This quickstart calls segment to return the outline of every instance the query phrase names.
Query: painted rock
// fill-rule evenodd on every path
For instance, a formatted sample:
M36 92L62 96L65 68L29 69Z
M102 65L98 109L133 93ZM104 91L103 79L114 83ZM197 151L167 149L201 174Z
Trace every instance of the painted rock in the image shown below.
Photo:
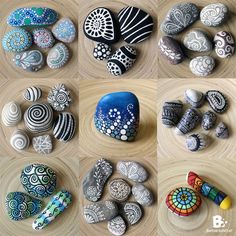
M123 176L135 182L139 182L140 183L146 181L148 177L148 174L146 170L140 163L132 161L119 161L116 166L117 171Z
M17 221L25 219L35 215L39 213L42 208L43 202L40 200L32 197L22 192L11 192L7 194L5 203L7 212L10 219L13 220Z
M215 62L214 58L213 58L209 56L200 56L195 58L190 61L190 65L189 65L191 72L197 76L198 76L202 77L207 76L211 74L215 66Z
M130 6L123 8L118 14L118 19L119 21L121 34L123 38L126 43L131 44L139 43L147 39L151 34L153 30L153 25L154 25L152 17L149 14L142 10L138 8Z
M187 137L186 142L187 149L193 152L199 151L206 148L208 145L208 139L206 135L202 134L191 134L191 135Z
M162 124L166 126L164 127L170 128L176 126L181 118L183 110L183 103L179 100L172 100L174 101L165 102L162 109Z
M66 45L65 45L62 43L58 43L52 48L51 48L48 54L47 58L47 62L48 66L52 69L58 69L66 65L69 60L70 56L69 50Z
M64 84L59 84L55 86L49 91L49 93L47 99L48 103L51 105L54 110L58 111L62 111L67 107L69 107L71 101L72 101L70 97L70 91L68 90Z
M217 33L214 38L215 50L216 54L221 58L226 58L230 57L234 54L235 50L235 43L234 38L229 32L223 31L221 31Z
M186 35L183 42L185 47L189 49L190 50L198 52L206 52L211 51L213 47L212 44L212 43L208 37L208 36L204 31L197 29L193 29L195 30L192 30L188 33Z
M87 223L91 224L98 223L104 221L109 221L116 217L118 214L118 208L116 203L112 201L108 201L102 201L88 205L84 206L84 217Z
M112 74L116 76L122 75L123 74L129 70L132 67L136 60L137 54L136 49L128 45L124 46L123 46L119 49L108 59L107 66L108 71Z
M25 30L21 28L18 28L14 29L5 34L2 40L2 45L4 50L8 52L11 52L16 53L25 51L31 47L32 43L32 37L30 33Z
M189 188L184 187L180 187L173 190L167 195L166 200L166 204L169 210L178 216L182 217L186 217L191 215L192 214L200 207L202 202L200 197L198 193Z
M12 101L4 105L3 109L2 110L2 121L5 126L15 126L20 122L22 118L22 114L20 106L17 102Z
M187 103L189 103L192 107L197 108L201 107L203 104L205 100L205 96L202 92L192 89L187 89L185 92L184 96Z
M51 129L53 124L53 111L49 104L43 103L37 103L32 105L26 110L26 111L24 114L24 119L26 128L31 132L34 133L45 132Z
M43 68L45 64L45 59L42 53L38 50L31 50L20 53L18 53L14 56L13 61L15 64L17 66L25 70L32 72L36 72Z
M115 92L106 95L102 97L97 105L95 114L94 119L95 125L98 131L106 135L119 140L126 141L132 141L135 139L139 125L139 102L137 98L133 93L129 92Z
M11 146L17 151L20 152L26 149L28 149L30 142L30 140L26 132L22 130L16 130L12 135L10 141Z
M53 133L54 137L60 141L64 142L68 142L69 141L73 138L76 128L76 120L73 114L69 112L63 112L59 114L56 119L53 126Z
M202 121L201 125L204 130L208 130L214 127L216 123L217 119L217 118L216 114L211 111L207 111L207 112L203 114Z
M62 190L53 196L45 208L38 216L34 221L32 225L32 228L35 230L41 230L51 223L53 221L60 215L64 212L67 207L71 204L72 200L72 196L70 192L63 190Z
M150 190L142 184L138 183L140 184L135 184L132 188L132 193L136 201L141 205L146 206L150 206L153 202L154 201L153 196Z
M176 134L181 135L187 134L188 133L192 131L198 124L200 122L201 116L197 109L193 108L189 108L185 113L178 124L175 130Z
M174 65L181 63L184 60L185 56L178 41L171 37L167 36L163 36L159 41L158 45L161 55L170 63Z
M119 41L120 35L119 28L114 15L109 9L101 7L100 7L91 11L86 18L83 25L83 30L86 37L94 41L104 43L110 45Z
M103 43L98 43L95 47L93 51L93 55L95 59L100 60L106 60L110 58L112 51L112 50L111 46Z
M101 159L96 162L96 163L94 167L88 172L83 180L83 191L84 195L87 200L95 202L99 200L101 198L105 184L110 176L112 175L113 171L112 165L106 160L105 159Z
M107 227L109 231L110 231L112 235L120 236L125 234L126 230L126 224L122 217L120 216L118 216L112 219L113 220L108 221Z
M179 33L192 24L198 19L199 15L199 10L195 4L191 3L179 3L181 4L177 4L170 9L165 19L161 25L161 30L165 33L169 35L173 35Z
M34 102L41 98L42 94L42 90L38 87L33 86L28 88L24 91L23 96L23 98L27 101Z
M226 111L228 107L228 103L226 98L224 94L223 95L220 91L214 90L210 90L206 92L206 98L210 106L214 111L218 113L222 113Z
M50 154L52 151L52 141L50 135L45 135L41 136L33 137L32 141L34 150L38 153L41 154Z
M75 40L76 34L76 30L75 26L71 20L69 19L71 18L62 18L53 26L52 31L53 34L56 39L65 43L71 43Z
M215 133L217 138L223 139L227 139L229 136L229 132L228 128L225 123L221 122L220 122L218 126L216 128Z
M200 14L200 18L202 23L207 26L213 27L221 25L227 19L228 15L228 7L221 3L215 3L213 4L207 5L207 6L203 8Z
M52 195L56 188L57 178L56 173L49 167L43 164L32 164L27 166L22 170L20 179L23 186L26 192L27 192L32 196L39 198L45 198L51 195Z
M108 188L110 196L114 199L118 201L123 201L127 200L131 193L131 188L128 183L124 180L119 178L115 179L112 179L114 180L110 181Z
M7 23L10 25L14 27L29 26L46 26L54 24L57 21L58 15L55 11L49 8L41 7L32 7L30 8L19 8L15 10L8 16Z
M44 28L36 28L38 29L34 29L32 33L33 33L33 39L35 44L39 47L45 49L51 48L55 44L55 40L52 34L48 29Z

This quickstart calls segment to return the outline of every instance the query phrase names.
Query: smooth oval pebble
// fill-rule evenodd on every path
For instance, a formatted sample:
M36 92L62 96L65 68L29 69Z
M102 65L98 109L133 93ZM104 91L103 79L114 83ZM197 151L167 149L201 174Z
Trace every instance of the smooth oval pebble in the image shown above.
M48 29L44 28L36 28L38 29L34 29L32 33L33 35L33 39L35 44L39 47L45 49L51 48L55 44L55 40L52 34Z
M197 108L201 107L205 101L205 96L202 92L192 89L187 89L184 94L185 99L187 103L189 103L192 107Z
M32 141L33 147L36 152L40 154L50 154L52 151L52 141L50 135L45 135L41 136L33 137Z
M228 16L228 10L227 6L221 3L215 3L213 4L207 5L207 6L203 8L200 14L200 18L202 23L207 26L213 27L221 25L227 18Z
M160 38L158 45L161 55L170 63L174 65L181 63L184 60L185 56L178 41L171 37L167 36L162 36L164 37Z
M126 230L126 224L122 217L120 216L118 216L112 219L113 220L108 221L107 227L109 231L110 231L112 235L120 236L125 234Z
M23 96L23 98L28 101L33 102L34 102L41 98L42 94L42 90L38 87L33 86L28 88L24 91Z
M201 125L204 130L208 130L215 126L217 118L216 114L211 111L208 111L204 113L202 118L202 122Z
M93 54L94 58L98 60L106 60L110 58L112 51L112 50L111 46L103 43L99 43L94 47Z
M15 126L20 122L22 118L22 114L20 106L17 102L12 101L4 105L3 109L2 110L2 121L5 126Z
M222 139L227 139L229 136L229 132L228 128L224 122L220 122L216 128L215 131L216 137Z
M128 45L124 46L123 46L119 49L108 59L107 64L107 68L109 72L113 75L118 76L123 74L129 70L132 67L136 60L137 54L136 49Z
M12 135L10 139L10 143L13 148L17 151L20 152L26 149L28 149L30 142L30 140L26 132L22 130L16 130Z
M219 113L223 113L227 110L228 106L228 102L224 94L219 91L215 90L210 90L206 92L206 98L210 106L215 112Z
M187 137L186 142L187 149L193 152L199 151L206 148L208 145L208 139L206 135L202 134L191 134L191 135Z
M140 163L133 161L119 161L116 166L117 171L123 176L135 182L141 182L139 183L146 181L148 177L148 174L146 170Z
M40 200L32 197L22 192L11 192L7 194L5 202L8 215L11 220L13 220L17 221L25 219L35 215L39 213L42 208L43 202Z
M46 165L42 164L32 164L27 166L22 170L20 178L21 183L23 186L26 192L32 196L38 198L45 198L51 195L52 195L56 188L57 181L57 177L56 174L53 169L52 169Z
M235 50L235 41L233 36L228 32L225 31L221 31L217 33L214 38L215 50L216 53L218 57L222 58L226 58L230 57L234 54Z
M29 50L31 51L27 51L20 53L18 53L14 56L13 61L15 64L17 66L25 70L32 72L36 72L43 68L45 64L45 59L42 53L38 50Z
M62 43L58 43L52 48L51 48L48 54L47 58L47 62L48 66L52 69L58 69L62 67L67 64L68 60L69 62L70 55L69 48L68 50L67 46Z
M127 182L125 180L117 178L118 179L114 179L109 183L108 188L109 193L112 198L118 201L123 201L127 200L131 193L131 188Z
M4 50L8 52L12 52L16 53L25 51L31 47L32 43L32 37L30 33L24 29L20 28L15 28L17 29L14 29L5 34L2 40L2 45Z
M207 76L211 74L215 66L215 62L214 58L213 58L209 56L200 56L195 58L190 61L190 65L189 65L191 72L197 76L203 77Z
M150 190L142 184L135 184L132 188L132 193L136 201L141 205L146 206L150 206L153 202L154 201L153 196Z

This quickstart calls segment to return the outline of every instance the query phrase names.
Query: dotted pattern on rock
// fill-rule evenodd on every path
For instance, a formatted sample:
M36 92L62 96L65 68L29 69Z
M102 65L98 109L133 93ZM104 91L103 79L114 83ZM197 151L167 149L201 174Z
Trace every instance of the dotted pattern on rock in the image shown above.
M112 50L111 46L103 43L98 43L95 47L93 51L93 55L95 59L100 60L106 60L110 58L112 51Z

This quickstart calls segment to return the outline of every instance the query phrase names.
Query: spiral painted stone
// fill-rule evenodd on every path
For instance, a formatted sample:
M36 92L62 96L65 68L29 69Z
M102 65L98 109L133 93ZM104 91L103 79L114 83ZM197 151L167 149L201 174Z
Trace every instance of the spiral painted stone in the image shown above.
M26 132L22 130L19 130L15 131L11 137L10 142L11 146L17 151L20 152L28 148L30 143L30 140Z
M64 142L68 142L69 141L73 138L76 128L76 120L73 114L69 112L63 112L59 114L56 119L53 128L53 133L54 137L60 141Z
M100 60L106 60L110 58L112 51L112 50L111 46L103 43L98 43L95 47L93 51L93 55L95 59Z
M23 96L23 98L28 101L33 102L34 102L41 98L42 94L42 90L38 87L33 86L28 88L24 91Z
M17 102L12 101L4 105L2 112L2 121L5 126L15 126L21 121L22 115L22 114L20 106Z
M52 34L48 29L44 28L36 28L38 29L34 29L32 33L33 33L33 39L35 44L39 47L45 49L51 48L55 44L55 40Z
M58 16L57 12L52 9L44 7L32 7L30 8L19 8L10 13L10 14L7 19L7 23L12 26L14 27L29 26L48 26L53 24L57 21L58 17Z
M57 111L61 111L65 110L66 107L69 107L70 103L72 100L70 96L70 91L68 90L67 89L64 84L59 84L55 86L49 91L49 93L47 99L49 104L51 105L53 109Z
M28 193L32 196L38 198L45 198L51 195L52 195L56 188L57 180L57 178L56 174L53 169L52 169L46 165L42 164L32 164L27 166L22 170L20 180L26 192Z
M32 44L32 37L30 33L25 30L21 28L18 28L14 29L5 34L2 40L2 45L4 50L8 52L19 53L17 52L22 52L28 49Z
M47 62L48 66L52 69L58 69L64 66L69 60L70 55L69 50L66 45L65 45L62 43L57 43L49 52L47 58Z
M47 131L51 129L53 124L53 111L50 105L49 105L45 103L38 103L29 107L26 111L24 115L24 119L26 128L33 133L43 132Z
M25 219L35 215L39 213L42 208L43 202L40 200L32 197L22 192L11 192L7 194L5 202L8 215L11 220L13 220L17 221Z

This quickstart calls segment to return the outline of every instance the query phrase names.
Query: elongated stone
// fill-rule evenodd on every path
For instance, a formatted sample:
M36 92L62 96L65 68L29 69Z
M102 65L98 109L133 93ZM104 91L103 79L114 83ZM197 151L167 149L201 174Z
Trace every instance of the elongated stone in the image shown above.
M228 102L224 94L219 91L215 90L210 90L206 92L206 98L210 106L215 112L219 113L223 113L227 110L228 106Z
M31 102L34 102L41 98L42 94L42 90L38 87L34 86L30 87L29 87L24 91L23 96L24 99Z
M203 134L191 134L191 135L187 137L186 142L187 149L193 152L199 151L206 148L208 145L209 144L207 136Z
M187 103L189 103L192 107L197 108L201 107L205 101L205 96L202 92L192 89L187 89L185 92L184 96Z
M38 29L34 29L32 33L33 33L33 35L34 43L39 47L45 49L51 48L55 44L55 40L52 34L48 29L44 28L36 28Z
M15 126L20 122L22 118L22 114L20 106L17 102L12 101L4 105L2 112L2 121L5 126Z
M229 132L228 128L225 123L221 122L220 122L216 128L215 133L217 138L223 139L227 139L229 136Z
M113 220L108 221L107 227L110 232L112 233L112 235L120 236L125 234L126 230L126 224L122 217L120 216L118 216L112 219Z
M154 201L153 196L150 190L142 184L138 183L140 184L135 184L132 188L132 193L136 201L141 205L146 206L150 206L153 202Z
M203 114L202 121L201 125L203 129L208 130L215 126L217 119L217 118L216 114L211 111L207 111L207 112Z
M52 151L52 141L50 135L45 135L41 136L33 137L32 141L34 149L37 153L44 154L50 154Z
M10 143L11 145L16 151L20 152L26 149L28 149L30 142L30 140L26 132L22 130L18 129L20 130L16 130L12 135L10 139Z

